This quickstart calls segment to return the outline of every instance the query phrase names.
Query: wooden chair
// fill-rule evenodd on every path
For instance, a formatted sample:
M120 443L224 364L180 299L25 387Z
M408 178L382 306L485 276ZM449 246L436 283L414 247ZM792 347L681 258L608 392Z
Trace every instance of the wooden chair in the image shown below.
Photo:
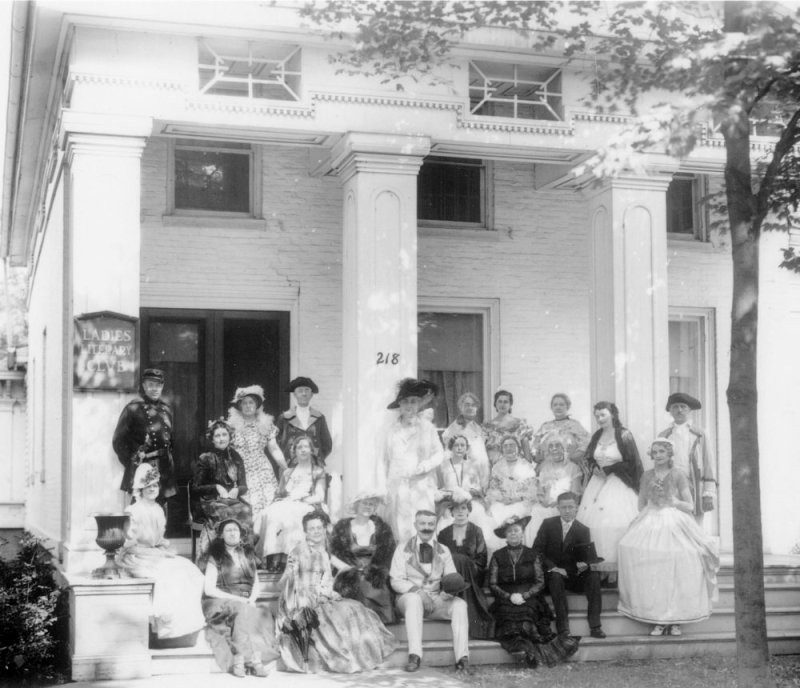
M187 485L187 499L188 521L191 531L191 557L193 562L196 563L197 538L204 528L205 523L195 521L192 512L192 486L191 481Z

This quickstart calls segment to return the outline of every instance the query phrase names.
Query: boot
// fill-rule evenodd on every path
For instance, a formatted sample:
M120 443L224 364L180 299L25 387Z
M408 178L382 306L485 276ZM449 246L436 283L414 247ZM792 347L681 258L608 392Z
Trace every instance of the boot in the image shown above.
M261 661L261 660L255 657L250 665L250 669L252 674L257 677L266 677L269 675L269 671Z
M243 678L246 676L244 656L240 654L238 655L234 655L233 660L233 665L231 671L232 675L239 678Z
M277 561L281 554L268 554L265 559L265 567L268 572L277 572Z

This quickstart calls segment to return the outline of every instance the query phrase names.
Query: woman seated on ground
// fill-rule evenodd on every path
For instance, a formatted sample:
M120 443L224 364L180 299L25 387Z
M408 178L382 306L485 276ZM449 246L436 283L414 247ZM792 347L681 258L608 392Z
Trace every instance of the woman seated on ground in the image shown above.
M315 510L326 509L324 502L325 497L326 473L313 454L313 447L310 437L300 436L295 439L291 449L292 461L290 466L284 473L277 491L275 501L265 509L261 524L259 547L267 569L271 571L280 571L284 569L288 552L303 539L301 520L304 515Z
M384 626L377 614L355 600L342 598L334 591L330 560L326 547L328 519L324 513L314 511L301 517L305 540L292 549L286 569L281 581L282 589L279 604L278 628L281 632L279 644L283 661L289 671L325 671L348 673L372 670L384 661L394 651L396 644L394 637Z
M454 437L461 435L467 439L471 457L478 469L482 491L487 490L491 467L486 448L486 440L483 428L478 421L478 414L481 404L477 396L471 392L466 392L459 397L457 404L459 415L442 433L442 442L446 447Z
M586 456L587 465L591 472L591 477L585 488L577 516L578 521L590 528L598 556L605 560L595 567L610 585L615 585L617 579L618 543L638 513L638 498L637 494L642 473L642 465L633 435L621 424L617 407L612 402L598 402L594 407L594 413L599 429L593 436L587 449Z
M268 675L279 655L276 648L274 633L274 620L268 608L256 606L257 591L256 558L252 547L245 543L247 534L243 525L235 519L226 519L218 524L218 537L210 543L206 557L203 612L208 623L207 638L218 666L224 671L231 671L236 677L244 677L248 670L256 676L263 677Z
M448 450L444 460L438 469L438 489L435 495L435 500L438 505L438 517L437 527L439 531L451 523L453 518L448 506L455 491L463 491L472 496L473 508L469 519L483 529L490 526L494 528L494 524L486 514L485 492L479 467L471 456L471 445L464 435L455 435L447 441Z
M541 503L548 511L546 517L558 515L557 504L557 496L568 491L580 496L582 489L583 472L577 464L567 459L567 442L559 431L550 431L541 438L540 449L542 460L537 466Z
M202 513L205 526L200 538L199 553L202 557L216 531L217 524L226 519L233 518L242 523L251 533L252 525L252 511L247 497L248 489L243 461L237 451L230 446L234 430L222 419L210 422L205 437L214 446L212 451L201 454L194 467L192 486L192 497L199 500L193 507L193 513Z
M507 434L501 441L502 458L493 466L489 489L487 493L488 511L496 528L512 516L532 516L531 534L526 537L526 541L531 545L546 512L539 502L538 491L538 482L535 469L531 463L520 457L520 444L516 437ZM503 541L484 531L490 551L495 551L504 545Z
M449 499L449 510L452 514L453 522L442 530L437 537L439 543L449 548L457 571L469 585L463 594L468 606L470 638L489 639L494 637L494 620L489 610L488 603L482 591L486 570L488 554L483 533L480 527L468 520L473 503L470 493L458 489Z
M485 444L489 461L492 466L503 457L501 443L505 437L511 435L517 440L520 450L520 455L528 461L532 460L530 448L530 442L533 431L526 420L514 417L511 413L513 406L513 395L505 390L498 390L494 396L494 406L496 413L495 417L483 425L485 437Z
M682 635L680 624L700 622L711 615L711 600L716 596L716 576L719 566L719 558L713 542L701 529L694 518L694 505L688 480L683 472L673 467L673 445L671 439L661 438L652 441L649 453L655 466L643 474L638 502L640 513L619 542L619 611L631 618L655 625L650 635Z
M352 500L351 508L355 515L350 518L343 518L334 526L330 544L331 559L338 572L334 582L334 590L346 598L357 600L376 613L385 624L396 621L392 593L389 583L389 571L396 544L390 528L376 513L380 504L384 502L384 496L374 492L362 492Z
M532 449L535 461L540 462L546 457L541 443L544 436L552 431L557 431L562 437L564 441L568 459L582 467L585 451L590 439L590 434L579 422L568 415L571 405L571 401L565 393L557 393L551 398L550 407L554 416L553 420L544 422L533 436L532 441Z
M203 576L193 563L170 550L170 542L164 538L166 523L164 511L156 501L159 494L160 475L156 467L143 463L137 467L133 480L133 494L137 501L124 510L130 517L126 543L117 555L118 565L134 577L154 579L152 602L151 626L158 640L173 639L195 633L206 625L201 610L201 599L203 587ZM194 644L191 637L188 644Z
M532 549L523 545L523 534L530 518L513 516L495 530L495 536L506 539L507 545L493 554L489 569L489 587L495 597L491 609L496 621L496 638L507 651L519 662L525 661L531 668L543 664L551 666L564 661L578 649L579 638L566 635L554 635L550 629L553 613L542 595L545 585L545 578L539 555Z

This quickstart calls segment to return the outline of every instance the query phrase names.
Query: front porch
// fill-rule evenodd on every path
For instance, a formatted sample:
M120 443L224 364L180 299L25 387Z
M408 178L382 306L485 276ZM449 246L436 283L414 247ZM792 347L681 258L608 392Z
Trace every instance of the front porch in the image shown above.
M193 647L170 649L151 649L148 645L147 604L152 583L144 579L123 579L119 581L99 581L63 573L64 584L70 586L70 651L73 681L84 681L188 675L211 675L219 672L202 632ZM723 555L719 579L719 599L715 602L713 615L704 622L684 626L681 637L649 637L649 626L626 618L616 611L618 594L616 590L603 590L603 628L609 636L603 640L590 639L585 618L585 600L579 595L570 595L571 632L583 636L580 649L572 661L581 662L617 660L680 658L711 655L732 656L736 654L734 611L733 563L731 555ZM800 556L765 555L764 572L769 648L773 655L800 654ZM449 623L433 621L424 624L424 666L444 667L453 665ZM470 644L472 665L513 663L513 659L495 641L473 640ZM400 643L383 668L398 669L405 664L407 651L403 624L389 626ZM273 606L277 600L277 575L260 572L260 603Z

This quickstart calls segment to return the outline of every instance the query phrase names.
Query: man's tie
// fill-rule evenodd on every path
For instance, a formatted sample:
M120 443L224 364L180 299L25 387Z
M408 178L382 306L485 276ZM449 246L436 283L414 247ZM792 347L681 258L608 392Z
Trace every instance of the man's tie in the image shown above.
M424 564L428 564L432 563L433 559L433 549L431 545L423 542L419 546L419 557L420 563Z

